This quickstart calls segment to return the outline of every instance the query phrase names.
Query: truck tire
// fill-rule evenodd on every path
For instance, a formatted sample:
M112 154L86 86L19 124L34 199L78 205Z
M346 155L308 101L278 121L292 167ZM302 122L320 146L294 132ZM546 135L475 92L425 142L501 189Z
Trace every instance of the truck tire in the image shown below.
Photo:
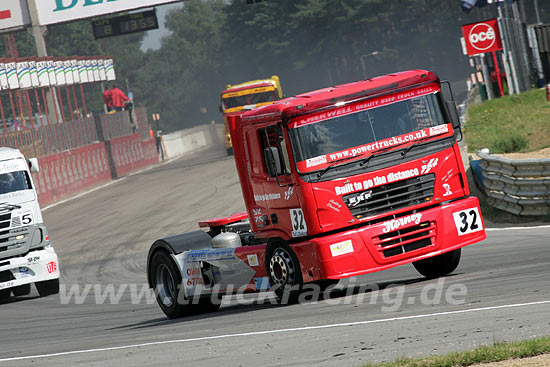
M157 251L152 257L150 265L150 277L153 281L157 302L166 316L172 319L187 316L203 313L215 312L220 308L221 302L221 297L217 298L219 302L212 302L210 298L201 298L197 304L178 304L178 298L182 281L181 273L172 259L166 251Z
M19 296L25 296L31 293L31 284L26 284L24 285L18 286L14 288L13 289L12 291L14 296L18 297Z
M4 290L0 290L0 301L6 300L10 297L11 293L11 289L2 289Z
M286 244L282 242L276 242L267 244L266 255L266 266L272 288L276 295L280 303L296 303L303 287L303 281L300 264L293 250Z
M422 275L428 278L435 278L447 275L453 272L458 266L460 260L461 254L461 249L459 249L452 251L433 257L413 262L413 265L418 272Z
M59 292L59 279L52 279L54 280L49 280L35 283L38 292L41 297L44 297L49 295L58 294Z

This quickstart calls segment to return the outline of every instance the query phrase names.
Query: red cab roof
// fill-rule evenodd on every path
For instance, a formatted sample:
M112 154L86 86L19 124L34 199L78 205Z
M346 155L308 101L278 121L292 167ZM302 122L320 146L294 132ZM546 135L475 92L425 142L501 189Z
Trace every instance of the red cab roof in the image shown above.
M328 108L334 105L338 102L344 102L374 96L409 87L439 82L439 79L435 73L429 71L416 69L372 78L365 80L321 89L305 93L278 101L270 105L261 107L243 114L243 121L256 122L281 118L290 118L307 114L319 109Z

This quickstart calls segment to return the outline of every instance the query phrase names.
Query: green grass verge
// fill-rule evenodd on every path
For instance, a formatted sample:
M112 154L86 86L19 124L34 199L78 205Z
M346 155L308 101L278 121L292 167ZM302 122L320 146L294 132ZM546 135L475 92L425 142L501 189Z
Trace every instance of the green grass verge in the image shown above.
M535 89L518 95L506 96L479 104L468 109L468 119L465 124L465 136L469 151L474 151L484 148L489 148L492 153L504 153L532 151L550 147L550 102L546 102L545 91L541 89Z
M442 356L435 356L419 359L400 358L392 362L377 364L368 364L363 367L463 367L481 363L497 362L515 358L524 358L550 353L550 336L518 342L498 342L491 346L481 346L471 351L447 354Z

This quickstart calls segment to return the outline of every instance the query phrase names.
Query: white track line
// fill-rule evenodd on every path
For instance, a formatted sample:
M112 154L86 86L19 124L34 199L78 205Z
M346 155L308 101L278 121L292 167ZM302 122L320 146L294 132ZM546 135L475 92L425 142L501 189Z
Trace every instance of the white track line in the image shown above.
M494 228L486 228L485 230L487 231L514 230L535 229L546 229L550 228L550 225L539 225L541 226L521 227L514 227Z
M550 304L550 300L542 301L518 304L503 305L443 312L408 316L375 320L352 322L303 327L269 330L232 334L219 335L184 339L180 339L145 343L120 346L71 351L39 355L4 358L0 359L0 362L16 361L23 360L48 358L62 356L100 352L122 350L150 346L165 345L169 344L211 340L241 337L294 332L333 328L354 326L388 322L434 317L485 311L503 309Z

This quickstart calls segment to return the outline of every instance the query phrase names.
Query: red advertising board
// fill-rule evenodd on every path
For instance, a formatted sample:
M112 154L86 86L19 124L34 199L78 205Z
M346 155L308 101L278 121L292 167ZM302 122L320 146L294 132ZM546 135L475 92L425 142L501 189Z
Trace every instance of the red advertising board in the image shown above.
M497 19L488 20L462 26L462 31L465 41L467 54L471 56L473 55L495 51L502 50L502 43Z

